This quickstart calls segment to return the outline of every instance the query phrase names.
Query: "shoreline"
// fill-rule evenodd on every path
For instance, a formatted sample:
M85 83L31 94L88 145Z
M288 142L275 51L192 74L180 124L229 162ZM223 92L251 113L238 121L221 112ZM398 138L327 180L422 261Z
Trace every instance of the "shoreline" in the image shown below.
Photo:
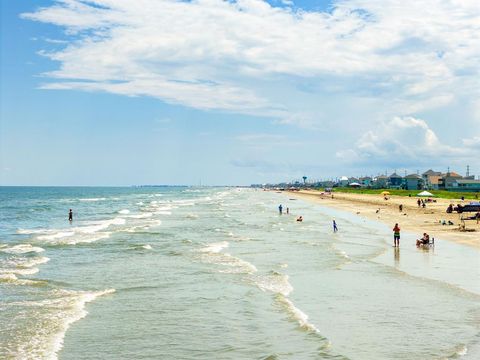
M467 231L460 231L460 215L455 212L450 214L446 213L446 209L450 203L458 204L461 200L443 199L435 199L437 202L427 203L426 208L418 207L417 202L418 197L388 196L388 201L381 195L363 194L334 192L329 194L314 190L302 190L298 191L285 191L290 197L302 199L353 213L359 216L378 221L392 227L397 223L403 231L417 233L419 238L426 231L432 237L450 241L480 249L480 225L474 220L465 220ZM442 220L454 222L454 225L441 225ZM403 206L402 212L399 211L399 205ZM474 213L468 213L469 217Z

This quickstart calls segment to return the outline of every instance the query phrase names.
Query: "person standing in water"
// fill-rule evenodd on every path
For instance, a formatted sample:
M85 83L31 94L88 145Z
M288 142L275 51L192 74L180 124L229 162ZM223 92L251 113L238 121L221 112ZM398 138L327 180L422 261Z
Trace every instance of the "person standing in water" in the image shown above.
M338 228L335 220L333 220L333 231L336 232L338 231Z
M282 205L280 204L278 208L279 210L279 214L282 215L283 209Z
M287 206L286 211L287 216L289 213L289 209Z
M393 229L394 235L394 247L399 247L400 233L400 229L398 225L398 223L396 223Z
M73 213L71 208L69 211L68 218L68 219L71 223L73 220Z

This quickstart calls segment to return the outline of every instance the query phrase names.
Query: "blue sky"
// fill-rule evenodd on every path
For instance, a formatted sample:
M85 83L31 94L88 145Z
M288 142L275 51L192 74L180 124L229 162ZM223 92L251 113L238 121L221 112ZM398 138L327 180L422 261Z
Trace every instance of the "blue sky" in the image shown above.
M188 2L140 0L1 1L1 68L0 185L248 184L298 179L303 175L318 179L349 175L373 175L387 171L414 172L432 167L443 172L448 166L462 173L467 165L480 176L480 40L480 9L476 0L455 2L386 0L300 1L231 1L205 0Z

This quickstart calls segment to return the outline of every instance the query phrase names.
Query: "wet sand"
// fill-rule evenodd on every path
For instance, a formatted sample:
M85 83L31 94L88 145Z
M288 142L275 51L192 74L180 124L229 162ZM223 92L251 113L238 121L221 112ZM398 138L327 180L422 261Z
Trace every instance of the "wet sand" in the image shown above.
M456 214L458 213L447 214L446 210L449 204L462 203L461 200L443 199L435 199L436 202L427 203L426 208L418 207L417 202L418 197L389 196L387 201L382 195L344 193L336 192L332 195L313 190L302 190L297 192L288 192L288 196L317 202L324 205L355 213L360 216L380 221L392 227L398 222L402 230L418 233L419 238L425 231L432 237L448 240L475 247L480 249L480 224L475 220L465 220L465 232L462 228L461 217L470 217L476 213L472 213ZM441 225L442 220L454 222L454 225ZM399 211L399 204L403 204L403 210Z

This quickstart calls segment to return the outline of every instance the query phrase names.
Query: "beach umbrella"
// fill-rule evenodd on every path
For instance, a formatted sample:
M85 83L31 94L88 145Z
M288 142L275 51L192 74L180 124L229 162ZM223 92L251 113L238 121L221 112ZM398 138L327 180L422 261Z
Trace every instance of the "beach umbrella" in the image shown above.
M361 185L361 184L357 182L353 182L349 184L349 186L354 187L360 187Z
M419 193L418 192L417 196L425 197L436 196L431 193L427 191L423 191Z
M380 194L384 196L386 195L390 195L390 192L388 191L384 191Z

